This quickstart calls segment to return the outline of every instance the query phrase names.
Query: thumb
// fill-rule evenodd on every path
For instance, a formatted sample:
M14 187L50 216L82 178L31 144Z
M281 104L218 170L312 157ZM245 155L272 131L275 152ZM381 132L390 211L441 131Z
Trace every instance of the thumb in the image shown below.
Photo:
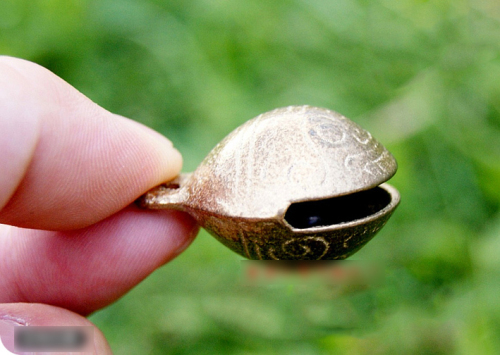
M56 230L67 230L87 227L112 215L127 206L143 193L153 187L176 176L181 169L182 159L180 154L165 137L134 121L112 114L94 103L51 72L33 63L15 58L0 56L0 223L26 228Z

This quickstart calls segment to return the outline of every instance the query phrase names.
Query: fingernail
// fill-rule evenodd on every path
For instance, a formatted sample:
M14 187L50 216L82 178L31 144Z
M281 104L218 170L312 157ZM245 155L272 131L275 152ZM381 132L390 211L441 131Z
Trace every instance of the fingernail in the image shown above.
M59 327L43 326L25 326L27 323L19 318L0 318L0 355L6 355L10 354L21 355L30 355L42 353L48 355L73 352L82 353L87 353L92 351L93 344L94 330L92 326Z
M16 317L6 316L0 316L0 325L3 324L11 326L25 326L26 324L26 322L22 319Z

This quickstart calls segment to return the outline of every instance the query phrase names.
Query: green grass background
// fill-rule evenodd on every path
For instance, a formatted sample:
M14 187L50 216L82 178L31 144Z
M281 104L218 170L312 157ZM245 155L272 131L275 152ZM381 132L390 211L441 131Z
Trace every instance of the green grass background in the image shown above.
M30 59L52 70L103 107L146 124L169 137L185 157L185 171L192 171L218 141L240 124L262 112L292 104L308 104L335 109L365 127L396 156L400 169L391 182L401 191L402 203L386 227L354 259L376 261L386 265L383 279L374 287L364 290L341 290L320 286L305 290L292 287L262 288L240 286L240 258L203 232L186 252L154 274L116 303L90 317L103 330L116 354L500 354L500 3L496 0L122 0L0 0L0 53Z

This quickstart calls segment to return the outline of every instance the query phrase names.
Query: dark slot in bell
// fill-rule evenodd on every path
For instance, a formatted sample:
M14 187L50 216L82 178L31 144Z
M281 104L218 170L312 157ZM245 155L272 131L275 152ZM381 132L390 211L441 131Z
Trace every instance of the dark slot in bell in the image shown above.
M290 205L285 215L285 220L293 227L299 229L304 229L316 227L327 226L349 222L365 218L380 211L390 204L391 198L390 194L381 187L376 187L369 190L359 192L348 195L326 199L294 203Z

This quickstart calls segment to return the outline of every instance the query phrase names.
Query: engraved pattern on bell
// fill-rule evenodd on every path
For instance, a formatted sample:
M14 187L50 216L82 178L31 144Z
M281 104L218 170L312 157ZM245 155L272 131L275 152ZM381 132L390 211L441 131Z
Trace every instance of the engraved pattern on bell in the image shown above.
M392 155L366 131L340 114L326 109L307 106L291 106L264 113L240 126L219 143L192 174L182 174L172 182L178 188L158 187L145 194L138 203L145 208L173 208L188 212L214 237L239 254L251 259L278 260L326 260L343 259L353 254L371 239L385 224L399 202L399 194L395 188L384 183L396 173L397 165Z

